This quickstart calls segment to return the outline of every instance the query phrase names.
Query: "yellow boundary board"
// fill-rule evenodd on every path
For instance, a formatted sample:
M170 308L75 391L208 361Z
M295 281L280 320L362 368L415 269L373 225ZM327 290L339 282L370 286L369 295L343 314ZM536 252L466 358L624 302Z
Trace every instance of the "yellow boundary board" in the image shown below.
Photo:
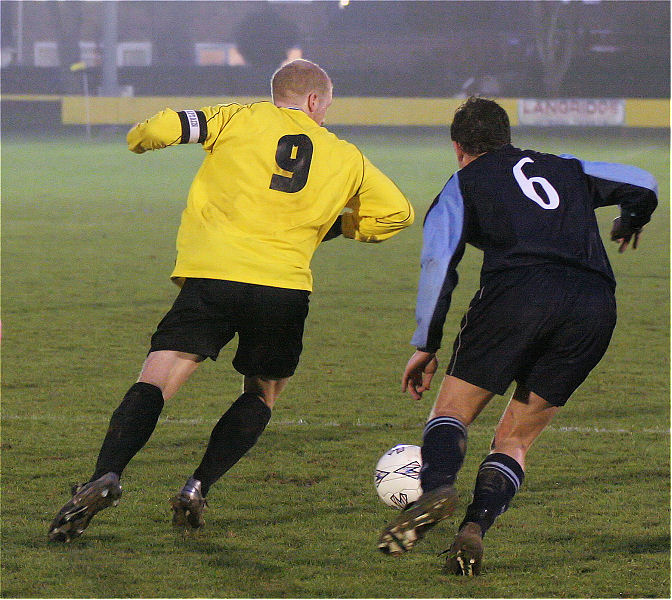
M463 100L455 98L418 98L336 97L328 113L327 125L416 126L447 126L452 119L453 113ZM189 108L196 109L200 107L230 102L248 103L268 99L253 97L96 97L88 98L88 111L91 125L115 124L120 125L131 125L146 118L167 107L179 110ZM670 127L670 99L625 99L625 127ZM82 96L38 95L2 95L2 100L15 101L61 101L62 124L70 125L85 124L87 111L86 99ZM518 98L499 98L498 102L508 111L512 127L518 125Z

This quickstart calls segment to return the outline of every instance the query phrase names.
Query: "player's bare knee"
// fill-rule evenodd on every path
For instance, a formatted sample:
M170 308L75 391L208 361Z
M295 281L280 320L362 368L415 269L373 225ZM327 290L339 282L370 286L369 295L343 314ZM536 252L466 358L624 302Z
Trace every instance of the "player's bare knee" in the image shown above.
M258 376L246 376L244 382L244 391L258 395L267 406L272 409L277 399L289 380L289 378L271 379Z

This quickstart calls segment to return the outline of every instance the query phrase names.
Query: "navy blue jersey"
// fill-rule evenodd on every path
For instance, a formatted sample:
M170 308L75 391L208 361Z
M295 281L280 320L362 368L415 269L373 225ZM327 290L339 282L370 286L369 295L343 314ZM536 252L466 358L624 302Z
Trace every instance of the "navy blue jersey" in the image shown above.
M481 280L483 286L489 275L512 269L549 264L560 264L591 272L615 286L614 276L601 239L594 210L601 206L620 204L622 222L633 229L647 223L657 204L657 182L651 174L639 168L620 164L584 161L568 155L558 156L507 146L480 156L452 176L429 208L424 221L420 279L416 309L417 328L411 343L422 350L433 351L439 349L443 326L453 290L458 280L456 268L468 243L484 251Z

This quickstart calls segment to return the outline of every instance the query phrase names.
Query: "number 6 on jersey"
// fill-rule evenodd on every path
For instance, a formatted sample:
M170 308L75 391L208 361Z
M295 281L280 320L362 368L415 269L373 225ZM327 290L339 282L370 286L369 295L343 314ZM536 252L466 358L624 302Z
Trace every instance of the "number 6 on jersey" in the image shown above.
M548 180L542 177L535 177L527 178L522 170L524 164L534 162L530 157L524 157L513 168L513 174L518 184L525 195L546 210L556 209L559 205L559 196L556 190ZM541 197L534 188L534 183L538 183L546 193L548 201Z

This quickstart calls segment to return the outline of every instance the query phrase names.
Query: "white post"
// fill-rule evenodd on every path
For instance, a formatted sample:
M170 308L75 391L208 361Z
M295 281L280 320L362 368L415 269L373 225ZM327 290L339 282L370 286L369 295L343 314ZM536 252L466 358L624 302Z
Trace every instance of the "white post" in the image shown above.
M117 53L118 31L118 5L117 0L111 0L103 3L104 12L103 54L101 95L105 96L114 97L119 96L119 89L117 75Z
M70 71L74 73L81 71L82 75L83 94L84 100L85 114L86 136L87 141L91 139L91 127L89 90L87 68L87 64L82 61L74 63L70 66Z
M86 132L86 139L89 140L91 139L91 129L90 106L88 76L86 69L82 72L83 78L83 85L85 108Z
M16 60L18 65L23 65L23 52L24 38L23 7L23 3L18 1L17 6L17 21L16 44Z

